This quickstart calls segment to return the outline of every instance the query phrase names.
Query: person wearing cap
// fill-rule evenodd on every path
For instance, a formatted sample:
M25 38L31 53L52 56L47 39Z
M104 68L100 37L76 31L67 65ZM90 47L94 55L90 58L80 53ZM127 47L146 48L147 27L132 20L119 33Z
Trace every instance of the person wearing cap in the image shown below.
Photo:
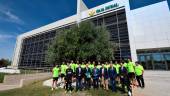
M100 76L103 88L104 89L106 89L108 91L109 90L108 85L108 73L107 69L103 63L102 66L100 69Z
M53 79L52 86L52 90L54 90L57 85L58 80L59 76L59 68L57 64L56 64L54 68L52 70Z
M139 87L144 88L145 86L144 80L143 76L144 70L143 66L138 63L140 62L135 62L136 64L135 69L136 79L138 83Z

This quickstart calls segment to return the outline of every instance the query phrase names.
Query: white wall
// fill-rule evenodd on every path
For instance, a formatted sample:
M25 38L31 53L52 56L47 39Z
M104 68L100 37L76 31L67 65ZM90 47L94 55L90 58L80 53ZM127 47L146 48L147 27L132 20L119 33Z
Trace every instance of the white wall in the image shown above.
M127 9L127 16L130 39L130 42L132 54L132 58L133 58L135 62L137 60L136 51L137 49L141 49L156 48L170 47L170 11L169 9L166 1L165 1L158 3L154 4L144 7L133 10ZM126 6L129 7L129 5Z

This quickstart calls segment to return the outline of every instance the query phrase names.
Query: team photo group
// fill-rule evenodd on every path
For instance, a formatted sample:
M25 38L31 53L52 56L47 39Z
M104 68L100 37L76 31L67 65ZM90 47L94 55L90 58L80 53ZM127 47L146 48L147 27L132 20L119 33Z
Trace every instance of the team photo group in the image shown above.
M63 88L67 91L64 92L69 92L71 93L74 89L76 92L79 91L92 89L97 90L100 88L107 91L111 90L112 92L121 91L122 93L126 93L130 96L132 95L132 91L134 87L144 88L145 86L143 75L144 73L144 69L142 65L137 62L132 62L129 58L128 60L120 61L99 62L94 62L96 61L90 62L91 61L83 62L76 61L74 62L73 60L69 62L64 62L61 64L55 64L55 66L52 70L53 75L52 90L53 90L60 85L63 84ZM72 83L75 82L76 82L76 86L77 87L73 88ZM61 81L58 85L59 77Z

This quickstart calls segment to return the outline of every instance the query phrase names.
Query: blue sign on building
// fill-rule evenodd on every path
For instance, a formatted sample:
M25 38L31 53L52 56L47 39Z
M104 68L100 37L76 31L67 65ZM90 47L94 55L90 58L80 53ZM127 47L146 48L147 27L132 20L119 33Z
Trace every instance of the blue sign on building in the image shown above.
M153 4L158 3L166 0L129 0L130 8L131 10L139 8ZM169 4L170 6L170 0L168 0Z

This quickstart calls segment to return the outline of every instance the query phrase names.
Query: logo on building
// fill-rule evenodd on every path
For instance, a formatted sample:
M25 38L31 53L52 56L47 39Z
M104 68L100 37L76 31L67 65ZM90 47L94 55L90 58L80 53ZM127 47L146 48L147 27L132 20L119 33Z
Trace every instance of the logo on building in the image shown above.
M111 9L115 9L119 7L119 4L117 3L113 4L112 4L98 9L90 11L89 14L89 16L93 16L99 13L101 13L107 11Z
M89 16L93 16L97 13L95 12L97 11L93 10L89 12Z

